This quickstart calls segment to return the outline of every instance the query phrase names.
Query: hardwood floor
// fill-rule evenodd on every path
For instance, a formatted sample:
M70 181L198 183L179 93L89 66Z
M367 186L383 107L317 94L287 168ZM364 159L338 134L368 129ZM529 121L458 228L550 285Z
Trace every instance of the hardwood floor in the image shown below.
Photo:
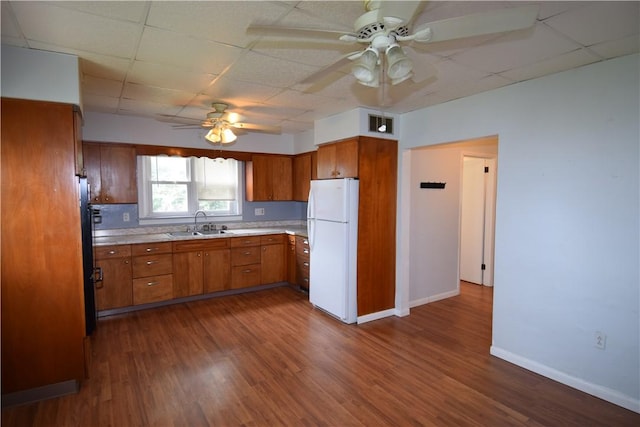
M414 308L406 318L388 318L356 326L346 326L311 307L303 293L284 287L255 293L196 302L100 319L93 343L91 378L84 383L78 394L2 410L2 426L256 426L299 425L347 426L419 425L434 426L640 426L640 415L580 392L490 356L492 288L463 284L461 296Z

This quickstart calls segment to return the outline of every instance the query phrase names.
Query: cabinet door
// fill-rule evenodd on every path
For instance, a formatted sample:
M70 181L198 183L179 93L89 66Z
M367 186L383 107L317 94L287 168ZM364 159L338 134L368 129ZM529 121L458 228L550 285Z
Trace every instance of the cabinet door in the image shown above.
M330 179L335 178L336 152L336 148L335 144L327 144L319 147L317 151L317 179Z
M82 118L79 111L74 111L74 145L75 165L75 169L76 175L85 176L86 172L84 166L83 154L82 139Z
M253 155L251 162L248 162L246 166L246 198L250 201L264 201L271 200L272 196L271 190L272 186L272 178L270 164L270 156L257 155Z
M103 280L96 285L96 295L97 309L102 310L130 306L133 304L131 258L102 259L96 261L97 266L101 268Z
M125 146L102 144L100 151L100 169L102 185L102 203L137 203L136 160L135 148L130 146Z
M336 178L345 178L352 177L354 178L358 177L358 140L356 139L338 142L335 145L336 150L335 155L335 162Z
M101 197L102 185L100 167L100 145L91 143L83 143L83 161L88 183L90 184L91 199L93 203L102 203Z
M177 298L200 294L203 293L203 251L196 251L192 252L173 253L173 274L174 278L173 289L173 297Z
M261 284L267 284L285 281L286 267L285 248L285 244L274 244L272 245L264 245L261 249Z
M204 286L204 293L207 293L221 291L230 288L231 272L231 257L229 249L225 249L221 250L208 250L204 252L203 276Z
M293 160L293 200L300 201L308 201L308 196L310 187L311 175L311 153L304 153L306 154L297 155Z
M272 156L271 161L271 192L272 196L271 200L278 201L289 201L293 199L292 182L292 161L291 157L285 156Z

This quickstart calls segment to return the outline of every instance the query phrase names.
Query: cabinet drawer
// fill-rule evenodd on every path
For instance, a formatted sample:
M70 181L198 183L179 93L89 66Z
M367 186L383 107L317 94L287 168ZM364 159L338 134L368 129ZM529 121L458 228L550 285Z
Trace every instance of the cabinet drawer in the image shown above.
M261 256L260 247L256 246L257 247L235 248L231 250L231 262L232 266L240 266L254 264L261 262Z
M310 250L308 245L297 244L300 242L296 242L296 256L304 258L309 259L310 254Z
M254 286L260 285L261 281L261 268L260 264L254 264L252 265L236 266L232 267L232 273L231 288L233 289Z
M172 273L172 254L162 254L158 255L139 256L133 258L133 276L134 278L160 275Z
M157 242L155 243L151 243L135 244L131 245L131 252L132 256L149 255L153 254L166 253L172 253L172 246L171 242Z
M283 244L286 242L285 237L287 237L283 234L274 234L272 235L268 235L260 236L260 245L277 244Z
M231 238L231 247L233 248L237 247L258 246L261 244L261 236L247 236L245 237L239 237Z
M127 257L131 256L131 245L113 245L109 246L98 246L94 247L94 253L95 259L107 259L114 258Z
M209 239L205 239L201 240L197 239L191 240L186 240L173 242L173 252L190 252L203 250L218 249L224 249L229 247L229 241L232 239L226 238L213 238Z
M173 292L173 274L166 274L168 275L163 275L134 279L133 282L133 304L136 305L160 301L168 300L172 298Z

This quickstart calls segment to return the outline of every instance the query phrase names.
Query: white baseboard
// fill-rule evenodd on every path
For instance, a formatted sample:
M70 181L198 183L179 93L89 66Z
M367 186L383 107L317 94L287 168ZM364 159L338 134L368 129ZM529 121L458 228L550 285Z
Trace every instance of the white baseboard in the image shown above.
M515 354L492 345L490 349L490 354L499 358L536 373L607 401L632 411L640 413L640 400L631 397L614 390L588 382L580 378L575 377L547 366Z
M395 309L390 309L382 311L373 313L371 313L366 315L360 316L356 319L358 324L365 323L371 321L377 320L383 318L393 316L395 315Z
M432 296L415 300L409 302L409 307L411 308L430 303L444 299L459 295L461 290L457 289L450 291L446 292Z

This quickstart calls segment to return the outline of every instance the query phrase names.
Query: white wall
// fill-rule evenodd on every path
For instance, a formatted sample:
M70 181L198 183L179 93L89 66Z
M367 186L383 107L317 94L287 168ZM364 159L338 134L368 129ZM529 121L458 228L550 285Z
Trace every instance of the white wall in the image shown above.
M411 231L409 245L411 253L414 254L409 265L409 306L412 307L459 294L459 249L460 235L462 159L465 154L496 156L498 145L495 136L458 143L453 143L414 149L410 153L410 176L409 187L411 191L409 214ZM446 182L445 189L420 189L420 182Z
M112 114L87 112L84 117L83 131L83 139L89 141L116 142L148 145L173 146L205 149L286 154L294 154L294 139L292 134L275 135L255 133L250 133L239 135L237 140L232 144L212 146L204 138L206 129L174 129L171 124L147 118L127 116Z
M400 135L400 116L379 110L374 110L363 108L357 108L352 110L314 121L314 141L316 145L347 138L355 136L368 136L386 139L398 140ZM394 124L393 133L389 134L368 131L368 126L369 122L368 118L369 114L391 118Z
M15 47L2 44L1 59L1 93L3 97L58 102L76 105L82 108L80 89L79 64L78 56Z
M637 54L591 65L495 90L403 115L400 145L404 149L495 134L499 136L495 261L494 308L492 354L623 406L640 412L640 380L639 179L640 111L639 58ZM596 330L607 334L607 345L604 351L594 346ZM409 247L410 253L400 253L398 258L409 257L410 263L419 262L419 248ZM400 203L398 216L404 219L409 205ZM402 271L400 286L407 286L408 272ZM402 155L401 174L406 166L407 156ZM403 188L403 196L420 190ZM399 248L408 248L406 242L400 242Z

